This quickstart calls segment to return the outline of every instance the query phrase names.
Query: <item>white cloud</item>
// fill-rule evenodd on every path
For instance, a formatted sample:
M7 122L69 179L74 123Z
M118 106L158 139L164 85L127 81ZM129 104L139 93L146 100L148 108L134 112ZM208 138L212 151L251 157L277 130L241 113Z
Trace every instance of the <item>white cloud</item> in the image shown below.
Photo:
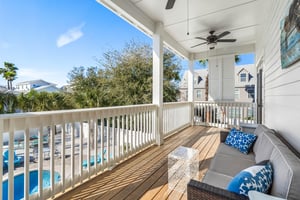
M79 39L84 35L81 29L83 28L85 24L83 22L82 24L76 27L74 27L70 29L66 32L59 36L59 38L57 40L56 44L58 48L62 47Z

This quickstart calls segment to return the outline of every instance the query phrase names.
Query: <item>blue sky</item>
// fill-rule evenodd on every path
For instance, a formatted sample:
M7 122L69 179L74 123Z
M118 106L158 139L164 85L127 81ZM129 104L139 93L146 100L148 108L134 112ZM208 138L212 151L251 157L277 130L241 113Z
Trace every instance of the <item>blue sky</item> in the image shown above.
M57 1L51 0L0 0L0 67L3 67L3 61L13 62L18 68L18 78L14 81L14 85L19 82L36 79L43 79L47 81L55 83L61 86L67 83L67 75L74 67L85 66L93 66L97 65L96 58L101 58L102 54L109 50L123 48L126 42L133 40L140 42L152 44L151 39L111 12L102 6L94 0L61 0ZM0 85L6 85L6 81L0 76ZM249 62L249 56L246 56L242 61ZM186 69L186 62L183 62L183 69Z

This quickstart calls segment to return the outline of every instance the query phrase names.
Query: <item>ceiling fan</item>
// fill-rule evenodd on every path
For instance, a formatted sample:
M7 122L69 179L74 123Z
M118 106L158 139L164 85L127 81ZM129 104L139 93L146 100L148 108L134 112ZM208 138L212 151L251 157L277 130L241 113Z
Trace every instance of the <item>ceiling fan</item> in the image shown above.
M175 1L176 0L168 0L166 5L165 9L172 9L174 5Z
M237 40L235 39L220 39L227 35L231 33L228 31L226 31L218 35L214 35L215 31L209 31L210 35L205 38L201 37L195 37L195 39L198 39L205 40L205 42L195 45L190 48L192 48L202 45L206 44L208 45L210 49L214 49L217 43L220 42L234 42Z

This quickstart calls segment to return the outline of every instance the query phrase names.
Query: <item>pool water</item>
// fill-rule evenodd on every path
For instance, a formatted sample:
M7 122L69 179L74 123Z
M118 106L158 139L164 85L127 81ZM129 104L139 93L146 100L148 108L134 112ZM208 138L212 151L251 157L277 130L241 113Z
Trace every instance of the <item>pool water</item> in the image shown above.
M23 173L14 177L14 199L23 199L24 197L24 175ZM29 189L29 193L30 195L38 192L38 170L32 170L34 171L30 171L29 181L30 183ZM50 179L50 171L48 170L43 170L42 174L43 176L43 189L50 187L51 184ZM2 182L3 192L2 199L4 200L8 200L8 180L6 180ZM57 183L60 181L60 174L57 172L55 172L54 177L54 182Z

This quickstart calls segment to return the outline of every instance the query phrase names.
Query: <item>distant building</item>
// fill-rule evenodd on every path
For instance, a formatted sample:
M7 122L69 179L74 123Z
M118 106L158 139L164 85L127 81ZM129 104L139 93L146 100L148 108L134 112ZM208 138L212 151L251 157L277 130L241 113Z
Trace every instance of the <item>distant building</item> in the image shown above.
M40 79L38 80L34 80L17 83L15 89L18 92L24 92L24 93L28 92L33 89L34 90L38 91L39 92L43 92L41 91L48 92L58 92L62 91L60 89L56 87L56 84L50 83Z
M255 66L252 64L249 65L235 66L235 101L246 102L254 102L255 100L255 90L256 78ZM194 100L197 101L204 101L205 99L205 85L206 77L208 74L208 70L206 69L203 69L199 70L195 70L194 73ZM183 77L179 86L180 94L180 101L187 101L188 95L188 71L185 71Z

